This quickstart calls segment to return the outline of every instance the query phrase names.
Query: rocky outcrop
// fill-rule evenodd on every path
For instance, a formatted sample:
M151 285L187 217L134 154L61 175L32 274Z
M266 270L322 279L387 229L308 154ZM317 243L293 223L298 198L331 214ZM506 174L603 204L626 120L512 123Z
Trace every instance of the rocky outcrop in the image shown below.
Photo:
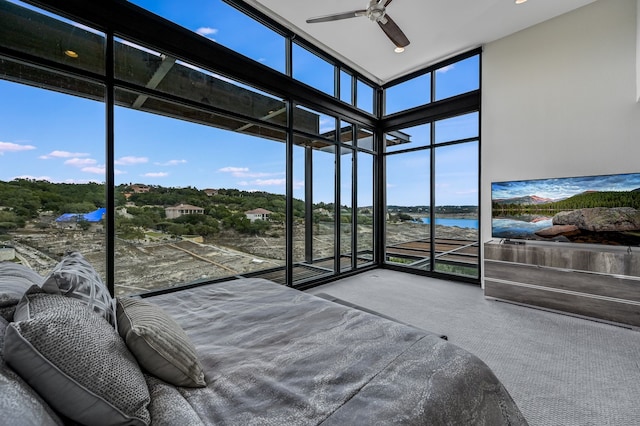
M566 236L575 234L580 232L579 228L574 225L554 225L554 226L537 231L535 234L541 237L549 238L559 236L557 235L562 235Z
M555 215L552 220L553 225L573 225L582 230L597 232L615 232L636 231L640 230L640 211L629 207L620 207L618 208L587 208L564 212L561 212Z

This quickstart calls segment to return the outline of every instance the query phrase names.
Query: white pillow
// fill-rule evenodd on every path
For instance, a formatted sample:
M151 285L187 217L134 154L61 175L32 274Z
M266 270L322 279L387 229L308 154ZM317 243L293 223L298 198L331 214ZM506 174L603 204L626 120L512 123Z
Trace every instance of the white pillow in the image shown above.
M89 308L103 316L108 321L117 329L116 316L116 303L98 274L90 263L78 252L72 252L65 255L62 259L45 278L42 289L49 294L61 294L65 296L83 300Z

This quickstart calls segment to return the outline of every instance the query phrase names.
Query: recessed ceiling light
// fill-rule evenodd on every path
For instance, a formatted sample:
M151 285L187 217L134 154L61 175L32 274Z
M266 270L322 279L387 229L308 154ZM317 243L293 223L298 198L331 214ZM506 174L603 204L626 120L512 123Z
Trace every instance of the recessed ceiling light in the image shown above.
M404 52L405 49L402 47L397 47L393 50L395 51L393 52L400 53Z
M64 53L67 56L71 58L77 58L79 57L78 53L72 50L65 50Z
M526 2L528 0L515 0L515 4L522 4Z

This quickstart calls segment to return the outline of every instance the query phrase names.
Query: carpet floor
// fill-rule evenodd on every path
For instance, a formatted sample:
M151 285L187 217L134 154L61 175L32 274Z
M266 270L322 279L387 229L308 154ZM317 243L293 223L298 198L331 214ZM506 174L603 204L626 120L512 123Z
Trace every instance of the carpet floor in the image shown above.
M448 340L481 358L505 385L531 426L567 426L606 425L627 426L640 425L640 332L608 324L485 298L482 289L476 286L381 269L377 269L308 290L309 293L324 293L426 330L448 336Z

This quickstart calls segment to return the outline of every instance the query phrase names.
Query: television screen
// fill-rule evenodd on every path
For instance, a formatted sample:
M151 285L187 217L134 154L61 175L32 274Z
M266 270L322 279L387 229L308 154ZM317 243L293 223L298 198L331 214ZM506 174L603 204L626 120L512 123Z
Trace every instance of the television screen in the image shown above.
M492 237L504 239L533 240L630 246L640 246L640 173L623 174L510 181L492 183Z

